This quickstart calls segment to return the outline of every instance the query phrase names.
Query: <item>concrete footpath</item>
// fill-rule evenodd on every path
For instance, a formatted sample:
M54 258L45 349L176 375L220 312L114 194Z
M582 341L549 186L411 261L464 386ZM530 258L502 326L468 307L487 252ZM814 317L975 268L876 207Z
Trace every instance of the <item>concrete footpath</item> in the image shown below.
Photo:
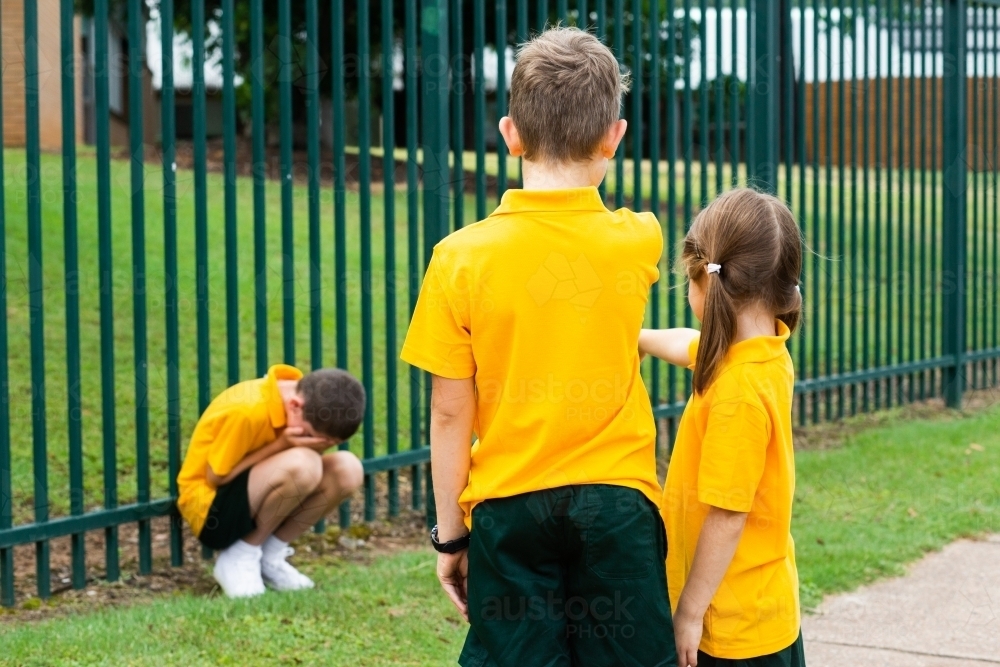
M960 540L914 564L906 576L876 583L849 593L828 597L815 613L802 618L807 667L947 667L1000 665L1000 534L981 541Z

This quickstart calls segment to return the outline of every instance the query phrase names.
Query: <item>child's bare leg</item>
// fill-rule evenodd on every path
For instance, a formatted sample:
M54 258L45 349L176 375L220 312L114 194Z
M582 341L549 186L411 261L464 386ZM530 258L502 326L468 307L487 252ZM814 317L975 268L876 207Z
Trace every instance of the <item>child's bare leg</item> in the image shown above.
M253 466L248 481L248 493L251 512L258 527L242 539L252 545L260 545L310 497L314 494L324 478L324 463L319 453L304 447L295 447L278 453Z
M291 542L314 525L331 510L352 494L362 485L364 477L363 466L356 456L345 450L322 455L322 479L313 493L304 500L301 504L274 532L275 537L284 542Z

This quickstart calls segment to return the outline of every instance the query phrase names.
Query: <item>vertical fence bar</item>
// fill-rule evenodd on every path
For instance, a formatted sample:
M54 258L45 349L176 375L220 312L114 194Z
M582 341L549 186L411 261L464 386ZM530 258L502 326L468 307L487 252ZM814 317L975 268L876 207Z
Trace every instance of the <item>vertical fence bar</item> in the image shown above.
M305 99L307 107L308 212L309 279L310 365L312 369L323 368L322 334L322 297L320 235L320 198L319 161L320 141L319 137L320 121L318 41L318 19L317 0L306 0L306 68ZM388 169L391 178L392 169ZM391 152L387 155L391 160Z
M362 381L368 398L364 416L363 439L363 453L365 460L375 456L373 388L374 382L373 351L373 321L371 288L372 282L370 182L370 112L371 104L370 81L370 35L368 3L359 3L357 14L357 37L359 60L364 71L358 80L358 101L361 112L358 118L360 198L359 222L360 226L362 362ZM374 520L375 514L375 478L369 473L365 476L364 489L365 506L364 513L366 521ZM447 169L447 154L443 163ZM425 152L425 166L427 161Z
M407 255L409 306L409 316L413 313L419 293L421 271L419 227L419 197L417 171L418 119L417 22L417 0L407 0L405 8L405 66L407 171ZM409 415L410 419L410 449L419 449L423 444L421 425L421 369L411 366L409 371L410 393ZM415 464L411 469L411 507L414 511L420 508L422 501L421 467ZM482 118L477 114L474 121L477 127L481 126ZM481 67L481 56L477 61L477 66ZM477 169L477 183L480 176Z
M850 125L851 131L850 142L850 234L849 238L850 278L854 278L859 275L858 258L858 223L857 206L859 189L857 179L858 153L858 124L857 113L858 91L858 11L857 0L852 0L850 8L851 69L850 76ZM859 326L863 325L864 319L858 312L859 293L865 294L854 287L848 287L848 280L846 276L842 288L850 295L850 301L847 307L850 331L850 355L846 367L853 372L858 369L858 352ZM850 394L850 415L857 413L857 384L851 384L849 388Z
M832 134L832 108L831 99L833 91L833 61L832 56L827 63L825 87L825 190L824 249L826 255L833 255L833 242L834 220L832 204L833 197L832 166L833 147ZM825 348L824 353L824 372L828 375L834 374L833 365L834 334L833 313L834 296L833 291L833 266L826 272L824 288L826 297L824 311ZM826 0L826 45L828 50L832 52L833 36L833 13L832 0ZM828 389L824 392L825 402L825 413L828 420L833 418L832 398L834 392Z
M938 336L939 328L937 319L938 289L939 273L937 259L938 234L937 215L938 192L937 187L937 179L939 159L937 153L931 161L930 178L930 226L932 242L930 249L930 281L931 285L929 346L930 356L939 356L941 352L938 347ZM932 30L933 39L931 52L932 60L932 70L934 83L931 88L931 97L930 124L936 144L938 90L936 65L938 48L937 39L937 3L934 3L933 25ZM930 396L936 396L938 391L937 377L941 371L931 371Z
M29 267L30 358L31 362L34 503L35 520L39 523L47 521L49 514L48 498L45 367L42 252L40 165L38 51L37 28L37 2L24 2L24 22L25 112L27 167L27 212ZM50 595L49 564L49 541L36 541L36 563L38 596L44 599Z
M749 161L750 171L758 186L772 193L777 192L778 159L779 87L780 80L777 67L779 61L778 42L780 15L777 3L767 0L755 0L752 28L751 59L753 65L749 72L749 91L747 105L753 121L748 124L748 138L752 136L753 141L748 141L753 159ZM703 162L707 162L707 154L703 154Z
M978 350L980 329L979 322L979 257L980 253L979 242L979 156L981 149L979 133L980 122L972 122L971 127L971 154L968 159L971 176L971 227L969 235L968 260L970 273L972 277L970 295L966 305L969 319L968 338L965 349ZM979 114L979 86L980 82L979 61L979 21L980 11L978 7L973 7L971 14L971 41L972 71L971 110L974 118L983 118ZM968 384L971 389L979 389L978 376L979 363L973 363L968 366L969 379Z
M642 179L643 115L642 93L643 89L643 80L642 59L644 54L642 40L642 5L641 0L633 0L632 7L632 58L631 63L632 85L630 96L632 119L629 129L632 140L631 156L633 164L632 206L633 210L643 210Z
M293 201L294 193L292 155L292 105L291 72L283 68L279 81L281 209L282 253L283 349L284 363L295 365L296 361L295 320L295 290ZM279 57L282 63L292 63L293 54L290 0L278 0L279 24ZM360 106L362 120L368 116L369 106ZM367 82L367 76L359 76L359 81ZM367 63L366 54L360 62Z
M812 123L813 131L812 162L813 184L812 245L814 249L819 248L820 236L820 143L819 98L820 85L819 72L819 57L813 57ZM820 267L820 253L815 251L812 255L812 296L811 319L812 323L811 350L812 361L811 378L819 378L820 344L820 296L821 290ZM819 0L813 0L813 42L818 45L820 36L819 31ZM812 420L818 424L820 411L819 392L812 392L811 397Z
M623 0L614 0L613 10L614 14L614 50L621 71L624 67L625 49ZM615 189L614 204L616 209L622 207L624 202L624 164L625 142L621 141L616 149L615 160Z
M496 43L497 63L496 106L498 119L507 114L507 78L506 57L507 35L507 0L495 0ZM507 188L507 149L503 138L497 129L496 139L497 143L497 192L498 204ZM459 22L458 16L455 22Z
M957 408L961 406L964 381L965 320L966 186L966 166L962 157L966 147L966 0L945 0L944 13L944 48L945 62L953 65L943 71L944 99L942 124L943 140L942 160L946 177L943 191L942 242L943 278L955 288L943 291L942 308L943 321L942 340L943 352L955 360L943 370L942 383L946 402L949 407Z
M691 0L683 0L682 59L683 90L681 124L683 167L684 174L683 187L684 193L682 229L685 233L692 221L693 208L692 203L692 152L693 148L692 107L693 103L691 85ZM690 308L683 308L684 316L684 325L689 327L692 323L692 314ZM684 395L691 392L691 379L688 374L684 374Z
M208 254L206 135L205 120L206 99L205 80L205 42L204 35L205 21L204 0L191 0L192 84L192 107L194 174L194 215L196 282L197 361L198 411L200 416L211 400L210 369ZM222 39L230 39L224 35Z
M7 318L3 316L0 320L0 530L9 529L13 524L13 504L11 464L8 350L8 331ZM6 222L5 208L4 133L0 130L0 312L7 313ZM0 548L0 606L13 606L15 600L13 548ZM4 128L3 99L3 68L0 68L0 128ZM2 35L0 35L0 47L2 47Z
M486 216L485 112L485 78L484 65L485 35L484 1L473 3L473 31L474 49L473 56L475 64L473 74L474 100L474 140L476 155L476 171L475 178L476 200L476 220L483 220Z
M676 85L676 27L675 0L668 0L666 6L667 33L666 128L667 188L666 237L665 242L667 261L671 262L676 255L677 209L676 183L677 133L676 106L677 102ZM672 327L676 325L677 296L674 289L676 280L675 272L668 270L666 274L667 280L667 324ZM667 387L665 401L671 406L676 401L677 371L673 364L667 364ZM676 419L670 418L667 423L667 434L668 450L673 448Z
M896 270L901 285L903 275L907 272L905 262L905 213L906 165L904 161L906 145L905 128L905 106L904 87L906 82L904 66L905 48L903 43L904 35L904 15L905 11L904 0L900 0L897 13L899 54L898 58L899 70L897 90L898 98L897 129L898 137L897 160L898 194L898 221L896 250L897 254ZM897 319L896 334L896 360L898 364L905 360L905 294L901 293L897 297L896 315ZM896 386L897 404L902 405L905 401L903 376L896 376Z
M384 242L385 300L386 418L387 454L395 454L398 450L398 414L396 304L396 293L395 236L396 232L395 211L395 148L392 46L394 42L392 0L383 0L381 33L382 51L382 84L384 205ZM388 472L388 507L390 516L397 516L399 512L398 471L394 468ZM456 175L457 186L456 201L463 201L464 179L459 170ZM455 154L456 169L460 170L462 154L460 149ZM461 224L462 208L456 204L456 223ZM462 89L460 78L455 85L458 90ZM460 124L456 133L461 134Z
M180 467L180 420L178 276L177 271L178 258L176 216L175 112L175 98L173 64L174 9L173 0L161 0L160 11L162 78L161 101L164 255L167 382L167 433L169 494L177 498L177 477ZM182 520L175 507L171 514L171 564L178 567L183 563Z
M740 86L738 71L738 3L734 1L731 6L731 47L730 51L731 61L730 104L731 110L730 127L731 177L732 186L736 187L739 182L740 146L739 136L740 132L739 127L739 94Z
M78 231L77 226L75 86L74 37L74 6L71 0L61 0L60 5L60 26L62 141L63 210L66 337L67 410L70 497L70 515L79 515L84 512L83 477L79 304ZM72 586L76 589L84 588L86 581L85 556L85 534L77 533L71 536ZM0 491L0 502L6 496Z
M650 68L649 120L650 197L649 202L649 209L657 218L662 229L659 192L660 134L660 51L658 2L652 2L648 16L649 26L649 50L651 55ZM651 386L650 397L653 407L660 404L660 379L661 367L659 358L651 357ZM661 325L660 290L658 281L651 286L650 293L652 327L657 330ZM660 442L660 422L656 420L656 434L655 446L658 453Z
M882 221L881 217L882 169L881 149L882 145L882 78L881 74L882 22L883 6L879 0L876 5L876 24L875 49L877 56L874 78L874 106L875 110L874 145L874 181L875 185L874 198L873 279L874 283L873 308L874 315L873 330L872 364L876 369L881 365L881 338L882 314L881 303L883 290L881 289ZM880 407L882 382L876 379L873 383L873 405L876 410Z
M700 207L706 207L709 201L708 192L709 138L709 109L707 75L707 0L700 0L699 9L699 100L698 104L699 122L699 149L700 171L699 177L700 195Z
M991 15L991 33L993 37L993 74L992 78L991 115L993 120L992 154L993 229L992 234L993 242L992 249L993 255L992 280L993 307L992 346L995 352L1000 345L1000 275L1000 193L998 193L998 158L1000 158L998 124L1000 122L998 104L998 94L1000 94L1000 38L998 20L1000 9L993 7ZM994 357L992 364L992 380L995 386L998 381L998 367L1000 367L1000 359Z
M927 8L925 4L920 10L920 17L923 30L920 33L920 191L919 206L920 231L919 236L920 253L919 267L920 273L919 286L919 359L926 359L930 357L926 345L927 322L926 318L927 284L927 246L934 241L927 236L926 211L927 190L926 185L927 130L926 122L927 46L927 39L929 32L927 21ZM923 401L926 397L926 388L927 372L921 372L919 376L919 399Z
M141 83L145 68L143 35L145 30L145 19L140 0L129 0L128 13L129 48L129 118L132 249L133 334L137 501L144 504L150 501L148 376L145 214L144 179L145 178L143 92ZM152 540L150 520L139 521L139 574L149 574L152 570ZM81 578L80 587L86 582ZM82 477L80 489L82 495Z
M315 370L323 367L322 331L322 306L320 210L320 184L319 163L320 141L319 134L320 122L318 35L318 17L317 0L307 0L306 5L306 86L305 95L307 107L308 212L309 256L310 367ZM314 526L314 533L325 533L325 518L320 518Z
M796 128L799 140L798 147L799 175L800 182L799 193L799 213L798 217L801 237L805 246L807 235L808 209L807 188L807 159L805 130L806 126L806 66L806 11L805 0L801 0L799 7L799 25L800 59L798 77ZM808 339L801 334L798 341L798 361L801 372L805 373L807 368L807 359ZM802 392L798 400L799 426L805 426L807 422L807 396ZM800 299L805 300L807 263L803 260L799 280ZM804 303L802 311L806 313Z
M236 37L234 18L235 13L233 0L222 0L222 26L223 112L224 173L225 244L227 347L227 382L230 386L239 382L239 342L240 326L238 308L238 266L236 176L236 151L235 140L236 118L234 48ZM203 28L195 25L196 30Z
M536 20L537 22L537 28L538 32L543 32L546 28L548 21L548 0L536 0L535 5L537 16Z
M452 126L452 180L454 192L453 205L453 229L460 229L464 224L464 189L465 181L463 157L464 149L464 119L465 73L462 42L462 20L451 21L451 37L450 44L453 82L451 88L452 104L456 114ZM454 16L461 16L461 0L451 0ZM383 12L392 10L384 7Z
M251 82L253 177L254 267L256 377L263 377L268 367L267 267L266 232L266 204L265 181L267 173L267 165L265 153L265 127L263 37L263 0L251 0L250 8L251 52ZM335 139L338 124L343 124L342 115L334 113L333 118ZM335 178L342 175L342 164L335 163ZM334 92L337 78L343 74L334 68ZM342 200L343 190L335 188L335 201L339 194ZM337 48L337 39L333 38L333 49ZM334 108L336 108L336 93L334 93Z
M916 118L916 18L914 11L915 5L911 5L908 11L909 31L909 115L908 119L909 131L909 196L908 209L909 219L908 242L908 268L906 272L908 277L907 330L908 360L912 362L916 359L915 351L916 313L916 277L918 269L916 262L916 184L916 154L917 140L915 132ZM912 402L916 399L915 386L916 376L911 372L907 377L907 401Z
M845 89L848 84L845 74L845 19L842 5L837 14L838 51L837 66L837 162L838 198L837 227L837 276L835 289L830 289L831 297L836 293L837 313L837 321L836 334L837 338L836 363L837 372L842 375L846 369L846 313L845 302L848 297L846 286L846 266L849 261L846 244L846 228L848 221L846 216L845 151ZM843 418L845 414L845 386L839 385L837 391L837 418ZM828 220L826 224L831 225L833 220Z
M424 219L424 263L429 262L434 245L448 233L448 203L449 191L446 187L449 121L448 68L440 66L425 71L422 80L423 107L422 111L423 125L422 139L424 163L423 215ZM449 21L447 0L421 0L422 20L421 46L425 59L432 58L445 64L448 52L448 29ZM427 501L427 522L432 524L436 520L431 479L428 474ZM434 169L428 165L440 165Z
M344 18L343 0L331 0L332 80L331 84L334 181L334 260L335 282L336 356L337 367L346 370L348 366L348 313L346 235L346 202L345 127L343 110L345 103L344 58ZM349 527L351 518L350 499L343 501L339 508L339 524L342 529ZM341 450L349 450L349 444L345 442L340 445ZM407 2L408 22L412 1ZM411 69L408 51L407 76Z
M725 159L724 153L725 147L723 124L725 83L722 73L722 32L723 28L722 15L722 0L715 0L715 40L716 44L715 59L715 84L714 88L715 100L715 130L714 134L716 171L715 180L716 196L722 193L723 187L723 175Z
M516 11L515 53L520 46L528 41L528 15L527 0L517 0ZM518 157L518 187L523 189L523 160ZM455 108L456 120L456 125L461 125L460 119L465 115L460 104ZM456 81L462 81L464 91L464 75L453 74ZM599 185L599 191L603 199L605 185L603 180ZM598 27L598 38L603 41L603 29ZM464 60L457 60L456 65L464 68ZM458 199L464 200L464 175L463 177L463 190ZM461 17L460 8L454 11L455 17ZM455 48L456 52L463 53L463 48ZM461 26L461 21L456 18L455 23ZM457 33L461 38L461 29ZM464 145L464 135L462 139ZM604 3L600 1L599 5Z
M863 82L862 121L863 125L862 134L862 250L861 258L862 284L862 316L861 367L866 370L870 368L870 321L876 318L866 316L873 312L870 308L869 293L878 289L870 289L870 269L872 264L870 242L870 184L869 180L870 96L871 74L869 67L869 24L870 10L866 5L863 19L864 33L862 55L862 61L864 69ZM866 413L869 409L869 381L862 384L862 411ZM880 29L878 25L876 8L876 30Z

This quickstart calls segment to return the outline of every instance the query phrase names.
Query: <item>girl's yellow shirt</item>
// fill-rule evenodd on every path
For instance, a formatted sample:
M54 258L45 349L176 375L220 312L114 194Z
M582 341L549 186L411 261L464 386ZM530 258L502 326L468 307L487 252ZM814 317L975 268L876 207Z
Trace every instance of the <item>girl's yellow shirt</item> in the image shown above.
M581 484L609 484L637 489L656 505L661 494L655 468L655 428L650 402L640 375L638 340L650 287L657 279L663 236L653 214L607 209L595 187L544 191L507 190L493 215L448 236L435 247L402 350L402 360L436 375L452 379L475 378L477 397L474 443L468 485L460 499L471 527L471 511L478 502L544 489Z
M667 581L674 611L690 571L701 528L710 506L748 513L745 529L731 564L705 616L701 650L720 659L744 659L772 654L794 644L800 632L799 588L793 541L790 531L795 480L792 432L793 364L785 345L790 330L779 320L777 336L757 337L732 345L715 379L703 395L692 395L683 414L670 460L661 509L668 535ZM690 346L690 359L696 359L698 340Z

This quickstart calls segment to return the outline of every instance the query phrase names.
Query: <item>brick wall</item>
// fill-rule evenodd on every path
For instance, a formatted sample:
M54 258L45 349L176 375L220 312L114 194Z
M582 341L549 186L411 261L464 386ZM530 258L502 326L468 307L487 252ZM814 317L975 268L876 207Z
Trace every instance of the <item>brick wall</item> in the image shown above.
M61 118L59 8L59 0L38 0L39 125L41 146L45 150L58 150L61 145ZM25 142L24 36L23 9L23 0L3 0L0 4L0 30L2 34L3 100L4 109L3 128L5 146L22 146Z

